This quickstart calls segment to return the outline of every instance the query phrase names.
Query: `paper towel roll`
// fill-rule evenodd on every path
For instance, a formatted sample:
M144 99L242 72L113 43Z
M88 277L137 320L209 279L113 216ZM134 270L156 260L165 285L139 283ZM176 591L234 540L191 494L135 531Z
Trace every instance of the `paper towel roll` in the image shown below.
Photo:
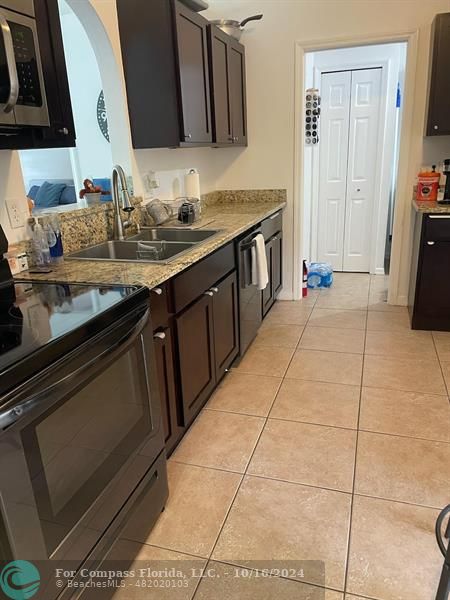
M185 176L185 195L188 197L200 199L200 180L199 173L192 169Z

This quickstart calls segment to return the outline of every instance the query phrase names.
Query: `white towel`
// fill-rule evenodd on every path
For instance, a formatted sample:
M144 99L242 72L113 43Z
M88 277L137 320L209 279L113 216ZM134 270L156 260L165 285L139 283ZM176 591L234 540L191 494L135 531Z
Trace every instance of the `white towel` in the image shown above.
M264 238L262 234L257 234L254 239L254 243L251 250L252 264L252 283L257 286L259 290L264 290L267 286L269 281L267 261Z

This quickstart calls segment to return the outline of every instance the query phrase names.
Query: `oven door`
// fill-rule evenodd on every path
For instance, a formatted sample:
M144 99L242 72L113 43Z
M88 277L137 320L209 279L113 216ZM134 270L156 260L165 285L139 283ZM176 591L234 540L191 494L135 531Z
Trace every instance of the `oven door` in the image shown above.
M0 7L0 29L1 33L0 46L0 125L43 126L49 126L49 119L38 39L35 19Z
M97 544L162 452L164 444L162 431L159 398L154 368L153 343L147 308L143 308L73 352L11 398L0 414L0 526L3 519L3 538L0 545L3 559L42 561L49 559L54 566L60 561L70 561L75 570Z

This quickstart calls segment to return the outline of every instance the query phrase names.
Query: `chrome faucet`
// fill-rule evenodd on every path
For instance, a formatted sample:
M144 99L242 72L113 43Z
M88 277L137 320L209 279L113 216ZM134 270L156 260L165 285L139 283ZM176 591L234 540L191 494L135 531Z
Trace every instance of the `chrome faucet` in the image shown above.
M119 164L113 167L112 176L112 196L114 208L114 240L124 240L124 229L128 228L131 224L131 220L122 221L121 210L127 213L131 213L134 209L131 203L125 174L123 169ZM120 179L122 202L120 201L119 180Z

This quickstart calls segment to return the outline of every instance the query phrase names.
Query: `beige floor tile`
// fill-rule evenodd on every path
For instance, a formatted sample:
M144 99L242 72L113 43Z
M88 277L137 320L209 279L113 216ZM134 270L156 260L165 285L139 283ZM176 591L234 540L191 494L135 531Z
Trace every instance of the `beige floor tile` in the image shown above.
M308 325L306 328L300 341L299 347L307 349L340 352L345 352L359 354L363 354L364 350L365 331L338 328L316 327L312 327Z
M298 325L276 325L271 322L267 323L263 323L253 344L254 345L268 346L294 349L297 345L303 332L304 326Z
M205 410L198 417L172 456L173 460L194 465L229 470L244 473L263 427L265 420L259 417L224 412Z
M439 552L434 535L434 524L439 512L431 509L371 498L355 497L354 501L347 592L385 600L431 600L435 595L443 560Z
M365 330L367 314L365 311L349 310L332 309L314 308L309 321L309 326L320 327L332 327Z
M371 311L368 313L367 326L367 331L380 331L397 332L412 331L408 314L404 312L396 313L385 311Z
M239 365L234 370L240 373L245 373L257 375L262 375L278 377L283 377L291 360L294 350L287 348L278 348L263 346L252 345L248 350Z
M270 417L340 427L357 428L360 393L360 388L356 386L289 379L284 379L272 409Z
M450 361L441 361L441 366L447 390L450 395Z
M427 506L441 508L448 503L450 463L450 444L439 442L365 432L360 432L358 442L355 484L355 493Z
M410 358L389 357L366 355L364 363L363 380L363 386L412 391L435 394L446 394L446 390L438 360Z
M306 297L302 298L301 301L305 307L307 306L312 307L314 306L318 299L320 294L320 290L314 289L308 289L308 293Z
M170 460L168 464L169 480L169 498L164 511L147 539L135 539L138 541L161 547L202 557L207 557L211 552L241 479L238 474L181 464Z
M342 594L331 590L323 590L322 588L277 577L257 576L241 576L245 571L241 568L213 561L210 561L207 568L214 576L206 577L202 580L195 596L195 600L330 600L343 600Z
M246 476L224 526L213 554L213 559L245 565L252 561L258 561L269 568L274 561L325 561L326 587L343 590L349 526L351 495L343 493L278 481ZM305 566L305 583L321 583L323 578L322 569L323 565L318 565L317 569L310 563Z
M361 402L360 429L370 431L439 441L450 442L450 407L447 397L435 395L374 388L363 388Z
M136 576L124 579L125 584L133 584L148 578L139 578L139 569L151 569L151 571L162 572L166 570L174 569L182 575L173 578L175 582L182 579L188 584L184 586L173 585L169 589L162 586L153 588L149 586L145 588L135 585L127 585L114 593L111 600L190 600L193 596L198 583L197 579L192 577L192 570L204 569L208 560L198 558L148 545L126 540L118 540L108 555L107 561L102 565L101 569L118 571L122 570L135 571ZM103 596L101 590L96 590L94 596L100 600ZM105 600L111 597L108 592L105 596ZM170 578L162 578L167 582Z
M265 427L248 468L248 473L255 475L343 491L348 492L352 491L356 444L356 431L289 421L281 421L269 419Z
M367 331L365 353L369 354L387 356L430 358L436 359L437 357L432 337L430 332L422 331Z
M330 290L333 291L337 291L347 293L368 293L371 281L369 274L355 273L334 273L333 280L333 284Z
M323 291L316 303L315 307L327 309L341 309L366 311L368 304L368 297L367 293L342 293L338 291L331 290L327 291Z
M360 385L361 380L362 362L362 356L354 354L318 351L301 349L296 351L286 375L289 378L355 385Z
M388 290L389 282L389 275L370 275L370 292L377 291L381 292Z
M207 405L208 409L240 413L263 417L267 416L280 386L282 378L270 377L241 373L233 370L226 375L218 389L215 392Z
M445 361L450 361L450 332L432 332L432 334L436 347L437 352L440 360Z
M390 312L402 314L408 314L407 308L403 306L393 305L387 303L387 292L379 292L370 290L369 297L368 310L378 312Z
M312 311L312 306L309 306L301 301L277 301L266 318L264 323L268 325L269 324L280 325L284 324L293 325L303 325L307 322Z

